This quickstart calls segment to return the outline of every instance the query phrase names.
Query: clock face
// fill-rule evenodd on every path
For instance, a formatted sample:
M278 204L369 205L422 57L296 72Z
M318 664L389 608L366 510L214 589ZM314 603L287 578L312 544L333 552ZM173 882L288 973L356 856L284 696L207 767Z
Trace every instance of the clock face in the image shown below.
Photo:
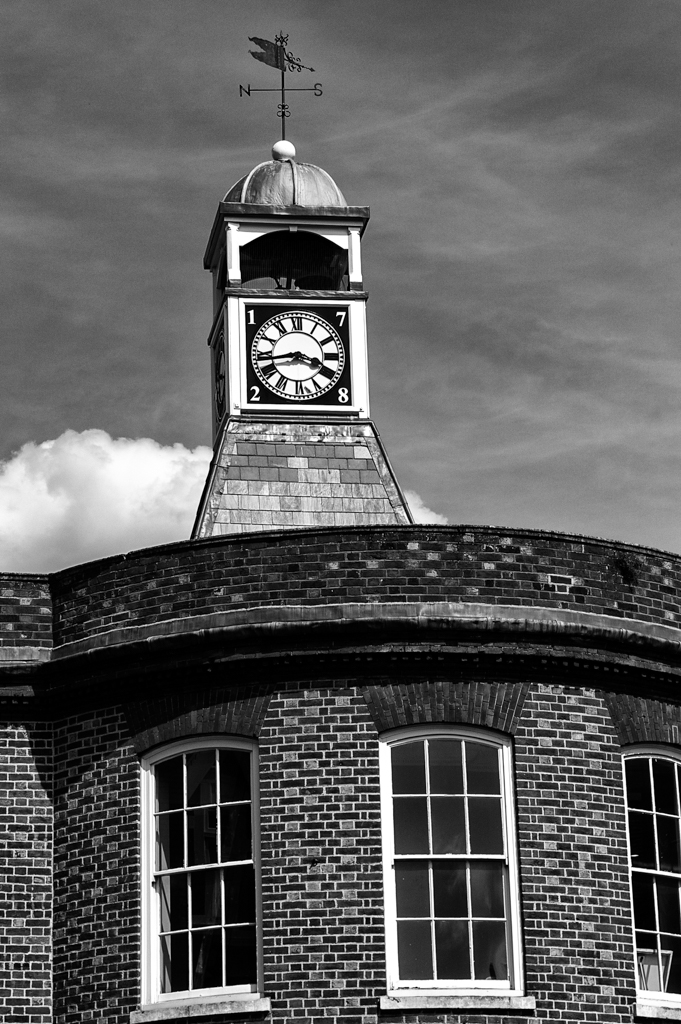
M215 353L214 372L214 406L216 419L219 423L225 411L225 393L226 379L225 366L224 343L224 333L221 333L218 340L218 346Z
M262 304L246 306L247 382L249 406L257 404L291 404L301 408L310 405L321 405L341 408L351 403L349 362L348 307L282 307Z

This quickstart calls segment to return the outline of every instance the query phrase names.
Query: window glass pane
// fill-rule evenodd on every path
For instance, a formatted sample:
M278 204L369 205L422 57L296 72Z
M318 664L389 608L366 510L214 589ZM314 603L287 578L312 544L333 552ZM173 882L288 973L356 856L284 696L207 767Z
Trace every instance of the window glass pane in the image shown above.
M222 962L221 929L213 929L206 931L194 932L192 936L193 962L193 989L199 989L217 987L222 987Z
M188 864L216 863L217 859L217 826L216 807L187 811L188 845Z
M656 882L658 904L659 924L661 931L677 934L681 933L679 909L679 883L672 879L657 877Z
M181 756L161 762L155 766L156 790L156 808L159 812L183 807L183 760Z
M186 755L187 774L187 806L197 806L216 803L215 750L211 750L192 753Z
M673 937L663 936L661 940L663 973L665 986L665 991L677 994L681 993L681 939L677 937Z
M630 842L633 868L656 868L655 853L655 842L653 821L654 815L629 811L629 818Z
M430 904L428 870L428 861L414 861L412 862L398 862L395 869L397 912L397 917L430 917Z
M501 801L496 798L485 798L471 797L468 802L470 831L470 845L471 853L493 853L502 854L504 850L503 833L501 813Z
M467 787L469 793L482 794L500 794L499 769L499 753L498 748L482 744L467 741L465 745L466 753Z
M430 922L424 921L397 921L399 975L402 980L415 980L432 979L433 975Z
M221 923L221 901L220 870L215 870L192 872L190 876L192 913L192 927L197 928Z
M636 937L638 976L639 987L646 991L662 991L657 948L657 938L653 936L636 932Z
M433 866L433 885L434 913L436 917L468 917L468 904L465 861L456 864L434 861Z
M504 980L508 979L508 968L506 944L505 926L504 922L486 921L473 921L473 936L475 975L475 979Z
M463 794L462 746L460 741L454 740L441 739L439 740L430 740L428 745L429 757L430 787L431 793L450 794Z
M632 876L632 884L635 928L656 930L656 925L654 901L654 884L653 877L635 872Z
M667 817L656 815L656 822L658 841L658 848L661 870L678 872L681 868L679 845L679 822L678 818Z
M220 811L221 819L221 861L250 859L252 855L251 838L251 808L249 803L235 806L222 807Z
M656 810L667 813L678 814L674 765L671 761L654 759L652 763L653 767L653 778Z
M247 984L255 984L257 980L256 935L255 926L225 928L226 950L226 985Z
M466 853L465 833L464 797L432 797L431 802L433 852L437 854L450 853Z
M254 869L252 865L242 866L224 869L225 902L225 923L250 923L255 921L255 890Z
M440 921L435 921L435 936L438 979L470 979L471 975L470 968L469 934L467 921Z
M424 745L422 741L413 742L391 747L393 794L399 794L425 793L425 774Z
M165 993L173 991L183 991L188 989L189 985L188 956L188 932L161 937L161 991Z
M650 783L649 763L648 759L638 758L626 758L625 764L628 807L648 810L652 810L652 799Z
M418 853L429 853L427 810L427 802L425 797L421 798L404 797L394 799L393 805L394 809L395 852L399 854Z
M188 920L187 887L187 876L183 873L179 875L162 876L159 883L161 919L160 926L162 931L172 931L187 928Z
M183 811L166 814L162 814L157 817L157 870L184 866Z
M220 772L220 795L221 803L240 800L250 800L251 795L250 784L250 762L251 756L248 751L224 750L219 750Z
M490 864L471 862L470 873L472 916L479 917L504 918L503 864L499 863Z

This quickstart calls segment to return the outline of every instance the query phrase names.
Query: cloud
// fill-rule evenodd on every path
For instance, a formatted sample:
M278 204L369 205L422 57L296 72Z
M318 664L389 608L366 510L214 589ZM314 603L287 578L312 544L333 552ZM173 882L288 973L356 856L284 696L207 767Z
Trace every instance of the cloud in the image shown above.
M210 448L201 446L191 450L180 444L164 446L148 438L113 438L103 430L91 429L79 433L68 429L60 437L37 444L29 441L7 461L0 463L0 568L4 571L27 572L47 572L111 554L189 537L210 460Z
M418 523L444 525L448 523L447 517L436 512L427 507L420 496L414 491L406 490L405 495L415 521Z

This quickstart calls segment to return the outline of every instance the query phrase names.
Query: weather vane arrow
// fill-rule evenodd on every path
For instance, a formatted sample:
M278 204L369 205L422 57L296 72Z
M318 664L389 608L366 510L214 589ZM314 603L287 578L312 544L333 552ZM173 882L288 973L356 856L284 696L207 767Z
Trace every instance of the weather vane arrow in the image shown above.
M286 72L307 70L314 73L314 69L305 65L286 48L288 44L288 36L281 33L276 36L274 42L257 37L249 37L249 41L254 43L261 49L249 51L255 59L280 71L281 75L281 84L279 89L271 88L259 88L239 85L239 97L246 95L250 96L252 92L281 92L281 101L278 105L277 116L281 118L282 132L282 140L285 140L285 119L290 116L289 106L286 102ZM287 91L312 91L315 96L322 96L322 86L320 82L311 87L290 87Z

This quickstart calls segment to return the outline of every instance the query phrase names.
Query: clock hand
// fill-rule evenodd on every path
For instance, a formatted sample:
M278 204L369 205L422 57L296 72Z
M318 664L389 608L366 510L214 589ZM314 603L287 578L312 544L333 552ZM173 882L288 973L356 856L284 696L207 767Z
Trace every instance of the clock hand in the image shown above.
M294 361L298 361L307 362L310 366L314 368L323 366L321 362L317 357L310 357L303 353L296 351L297 352L286 353L279 355L272 356L274 362L278 363L284 360L291 362Z

